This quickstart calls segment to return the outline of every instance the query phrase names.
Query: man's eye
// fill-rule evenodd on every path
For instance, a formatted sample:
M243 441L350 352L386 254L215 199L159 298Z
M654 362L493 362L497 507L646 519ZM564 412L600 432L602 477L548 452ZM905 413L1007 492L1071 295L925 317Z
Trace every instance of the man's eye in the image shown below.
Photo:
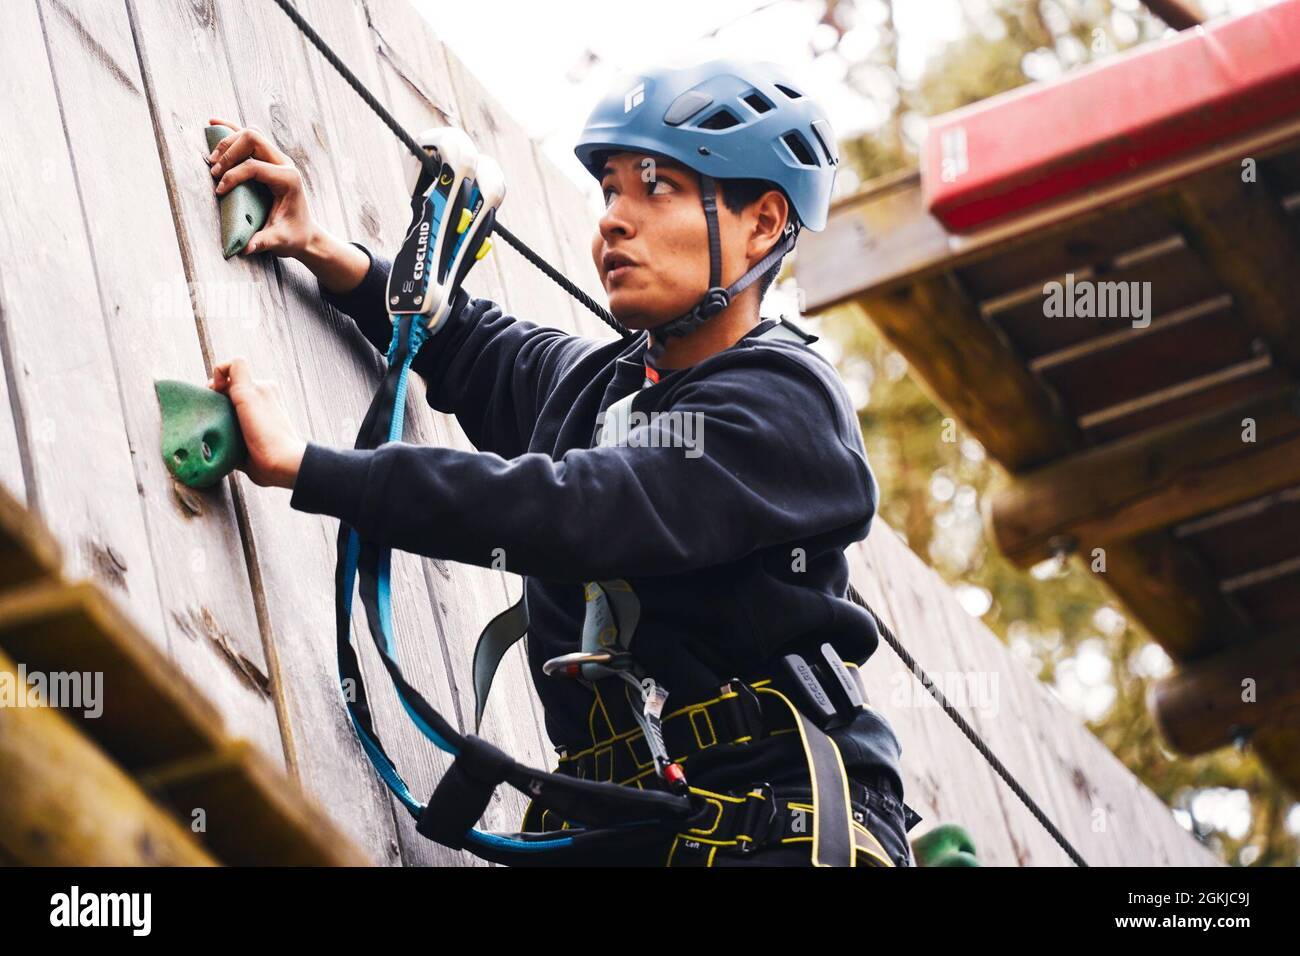
M665 186L669 190L675 189L674 185L663 179L655 179L652 184L653 189L651 191L652 193L657 192L660 185Z
M604 203L607 208L609 204L614 191L611 186L603 189Z

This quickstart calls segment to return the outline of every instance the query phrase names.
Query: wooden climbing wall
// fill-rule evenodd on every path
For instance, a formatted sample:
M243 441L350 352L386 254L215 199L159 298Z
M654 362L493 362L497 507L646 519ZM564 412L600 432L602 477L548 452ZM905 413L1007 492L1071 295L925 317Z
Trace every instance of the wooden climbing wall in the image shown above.
M312 276L295 262L221 257L203 131L211 115L259 126L270 134L303 171L315 215L333 232L391 252L408 218L404 150L269 0L8 0L0 52L0 480L46 522L65 548L68 575L94 578L206 692L230 726L295 775L378 862L471 865L472 859L426 842L370 769L340 705L335 671L332 598L335 522L290 510L287 491L260 489L240 477L209 493L178 493L160 460L155 378L203 381L214 362L243 354L259 377L278 380L300 432L323 444L349 445L379 377L380 359L350 322L322 305ZM981 691L963 710L1091 862L1101 864L1209 864L1215 860L983 627L963 612L941 581L882 523L854 554L856 583L928 669ZM297 0L297 7L409 130L458 124L503 164L509 186L503 221L593 295L601 295L588 250L594 223L591 208L404 0ZM888 713L903 741L909 800L927 819L963 821L991 864L1059 865L1067 860L939 710L918 696L898 661L884 648L865 668L875 703ZM519 593L519 579L495 572L399 554L393 569L399 654L408 675L454 721L473 713L469 658L479 627ZM604 326L502 243L475 271L468 288L522 317L586 335L604 335ZM550 766L552 755L518 648L504 666L483 733L523 761ZM447 762L417 735L390 693L371 702L390 749L418 795L431 789ZM471 447L454 422L430 411L416 382L407 411L411 441ZM488 828L513 829L523 811L522 797L503 791L483 822ZM373 655L361 641L367 673L381 675Z

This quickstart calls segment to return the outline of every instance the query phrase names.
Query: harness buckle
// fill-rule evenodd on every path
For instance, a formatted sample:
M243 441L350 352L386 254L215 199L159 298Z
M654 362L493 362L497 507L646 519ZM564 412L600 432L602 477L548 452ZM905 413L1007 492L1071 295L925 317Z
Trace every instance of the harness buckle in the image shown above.
M747 738L751 740L758 740L764 736L764 725L762 707L757 694L749 684L738 678L732 678L721 689L722 693L736 693L736 703L740 718L741 725L734 728L734 739Z
M774 791L770 782L765 782L751 789L749 798L744 808L744 812L736 833L751 838L738 843L738 848L741 855L750 855L766 843L766 838L777 815L777 810Z

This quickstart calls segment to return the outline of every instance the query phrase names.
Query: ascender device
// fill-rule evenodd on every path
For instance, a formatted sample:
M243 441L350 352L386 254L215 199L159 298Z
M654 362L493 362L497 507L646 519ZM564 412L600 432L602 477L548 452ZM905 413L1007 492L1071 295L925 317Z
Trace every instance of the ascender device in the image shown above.
M391 316L409 314L421 316L427 334L436 334L450 310L456 292L472 265L489 252L496 213L505 193L504 175L497 161L478 151L467 134L454 126L426 130L416 139L434 164L412 163L408 184L411 190L412 221L402 245L393 262L387 289L387 309Z

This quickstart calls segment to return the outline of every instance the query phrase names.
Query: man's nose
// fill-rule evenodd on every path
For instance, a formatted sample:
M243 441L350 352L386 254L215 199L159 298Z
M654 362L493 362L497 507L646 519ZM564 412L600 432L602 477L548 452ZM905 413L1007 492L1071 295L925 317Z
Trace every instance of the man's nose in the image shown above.
M619 195L614 198L605 209L598 222L598 227L601 234L607 240L614 236L629 237L635 233L635 226L633 218L623 196Z

